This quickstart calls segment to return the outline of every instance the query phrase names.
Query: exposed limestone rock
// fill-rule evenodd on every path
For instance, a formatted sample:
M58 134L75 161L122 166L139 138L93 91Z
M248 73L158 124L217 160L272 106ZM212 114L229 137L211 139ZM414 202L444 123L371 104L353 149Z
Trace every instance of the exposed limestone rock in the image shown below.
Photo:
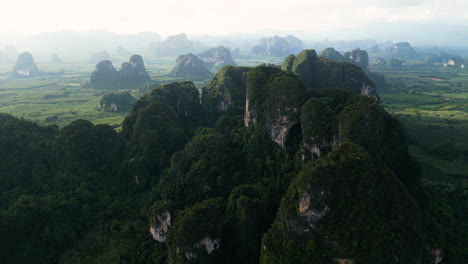
M344 58L348 60L352 63L356 65L362 69L365 70L367 69L369 61L369 57L367 51L358 49L353 49L353 50L344 54Z
M354 264L354 261L351 259L336 258L335 260L337 264Z
M220 239L212 239L208 236L207 236L196 243L192 245L193 250L194 249L200 249L204 248L205 249L207 254L209 255L220 247L221 241ZM183 253L183 254L187 260L193 260L197 258L198 254L189 250L188 250ZM180 255L184 249L180 248L176 248L176 252Z
M276 143L283 149L287 148L286 147L286 141L288 134L290 130L294 125L298 124L298 120L288 120L288 117L284 115L278 115L271 123L269 127L270 138Z
M204 89L202 96L202 100L204 104L209 105L208 110L215 109L218 111L225 111L229 108L234 108L241 109L245 106L246 100L246 90L247 72L251 69L246 67L241 67L225 66L219 70L217 74L213 77L209 84Z
M135 99L128 91L124 91L122 92L112 93L106 94L101 98L100 103L100 108L106 110L110 112L125 112L131 109L131 105L135 100ZM136 176L136 181L138 181L138 179Z
M160 242L164 242L167 238L167 234L171 226L171 216L170 212L166 211L165 211L160 214L153 216L152 221L153 222L150 226L150 232L152 235L154 240L156 240Z
M40 73L34 61L32 54L28 52L24 52L24 53L19 54L16 64L13 68L12 71L12 75L15 77L21 78L34 77L38 75Z
M284 72L277 68L269 66L260 66L255 68L247 74L247 92L244 119L244 125L247 127L251 125L256 126L262 124L268 129L271 139L281 147L286 148L288 138L291 134L290 131L299 121L300 108L305 100L305 93L306 89L301 81L291 72Z
M323 140L317 143L315 138L311 137L309 140L316 143L312 143L314 144L304 142L304 146L311 154L316 156L319 157L323 154L324 154L324 150L326 149L330 150L338 146L340 141L338 136L340 135L336 134L331 136L333 138L330 140Z
M232 58L230 50L224 47L225 46L219 46L221 47L212 48L204 52L197 55L197 57L201 59L203 61L206 68L215 73L221 68L227 65L238 66Z
M431 263L429 264L439 264L444 258L444 250L440 248L435 248L430 250L430 254L432 258Z
M330 211L329 205L324 205L322 209L314 208L311 204L311 199L322 201L325 195L324 191L317 194L312 198L311 194L305 191L303 191L299 201L298 212L299 215L306 218L306 222L311 228L315 228L317 223ZM309 230L305 228L304 232L308 232Z

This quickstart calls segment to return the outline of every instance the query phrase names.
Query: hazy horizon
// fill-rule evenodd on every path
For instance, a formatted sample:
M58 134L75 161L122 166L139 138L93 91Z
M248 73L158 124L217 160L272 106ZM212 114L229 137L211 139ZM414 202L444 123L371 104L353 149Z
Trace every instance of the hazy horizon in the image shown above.
M4 11L0 19L0 32L18 32L29 35L47 32L73 31L78 32L100 30L106 30L122 34L134 34L147 31L160 33L164 37L184 32L193 35L224 35L239 32L253 33L266 29L272 29L278 31L299 31L315 33L359 27L380 23L407 23L468 25L468 15L464 11L465 0L442 1L438 0L396 0L382 0L346 1L342 0L318 1L292 0L287 2L274 0L234 1L201 0L197 1L187 0L163 1L137 0L131 2L106 0L100 1L84 0L72 5L65 1L55 0L31 1L27 0L19 2L9 2L2 5Z

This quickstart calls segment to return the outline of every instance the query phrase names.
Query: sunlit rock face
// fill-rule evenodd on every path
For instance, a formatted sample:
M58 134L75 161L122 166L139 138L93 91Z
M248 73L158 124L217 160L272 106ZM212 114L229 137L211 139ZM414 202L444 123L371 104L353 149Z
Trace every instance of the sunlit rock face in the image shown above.
M34 77L40 74L39 70L34 61L32 54L28 52L24 52L24 53L19 54L15 65L13 69L12 70L12 74L14 77L21 78Z
M204 52L197 55L197 57L201 59L204 63L205 67L212 72L216 73L219 69L226 65L237 66L231 55L231 54L230 50L222 46L219 47L213 48L212 48Z
M153 216L151 225L150 226L150 232L152 235L153 239L160 242L164 242L166 240L167 236L168 233L171 226L171 216L170 212L166 211L165 211L160 214L156 215Z
M186 79L191 80L201 80L208 79L211 75L210 71L206 68L204 62L199 58L193 54L189 53L191 54L181 55L176 59L176 64L171 73L172 76Z
M300 109L306 98L305 96L306 88L301 80L291 72L285 72L278 68L267 66L260 66L251 70L247 75L247 88L244 118L244 125L247 127L252 126L256 127L260 125L266 127L272 140L279 145L283 149L287 147L288 139L295 137L296 133L291 133L293 128L299 124ZM299 128L295 130L301 132Z

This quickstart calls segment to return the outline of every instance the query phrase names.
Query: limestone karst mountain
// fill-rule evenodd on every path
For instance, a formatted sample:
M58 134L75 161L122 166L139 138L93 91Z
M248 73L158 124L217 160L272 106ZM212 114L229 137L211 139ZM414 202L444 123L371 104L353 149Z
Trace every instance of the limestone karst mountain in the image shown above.
M193 40L189 40L185 33L181 33L181 34L170 36L165 40L160 43L156 44L155 54L160 57L169 56L177 56L181 54L194 53L198 53L202 51L203 47L201 43L197 41Z
M303 41L291 35L285 37L273 36L274 37L260 39L259 44L252 48L252 52L255 54L259 54L268 56L279 57L286 56L290 54L295 54L301 51L304 45Z
M197 55L197 57L201 59L204 63L206 68L210 70L211 72L215 73L221 68L224 66L228 65L237 66L236 62L232 58L230 50L226 48L223 46L218 46L220 47L211 48Z
M25 78L38 76L40 74L39 70L34 61L32 54L28 52L24 52L24 53L19 54L15 65L12 70L12 76L19 78Z
M191 80L201 80L208 79L211 75L210 71L205 67L205 62L198 57L193 54L189 53L189 54L179 56L176 61L176 64L171 73L172 76L186 79Z
M115 69L111 61L107 60L102 61L97 64L95 70L91 75L90 84L96 89L114 90L125 89L135 89L144 84L150 81L150 77L146 70L143 59L140 55L132 55L128 62L123 63L120 70Z

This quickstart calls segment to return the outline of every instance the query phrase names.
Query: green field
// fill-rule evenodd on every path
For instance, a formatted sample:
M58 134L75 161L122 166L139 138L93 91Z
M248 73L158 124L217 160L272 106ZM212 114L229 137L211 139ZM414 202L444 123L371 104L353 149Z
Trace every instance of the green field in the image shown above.
M468 177L468 70L445 68L439 65L430 66L413 64L399 68L377 67L371 67L371 71L385 75L386 84L378 87L384 108L393 115L400 119L407 131L410 151L420 162L427 178L433 180L443 180L447 182L455 182Z

